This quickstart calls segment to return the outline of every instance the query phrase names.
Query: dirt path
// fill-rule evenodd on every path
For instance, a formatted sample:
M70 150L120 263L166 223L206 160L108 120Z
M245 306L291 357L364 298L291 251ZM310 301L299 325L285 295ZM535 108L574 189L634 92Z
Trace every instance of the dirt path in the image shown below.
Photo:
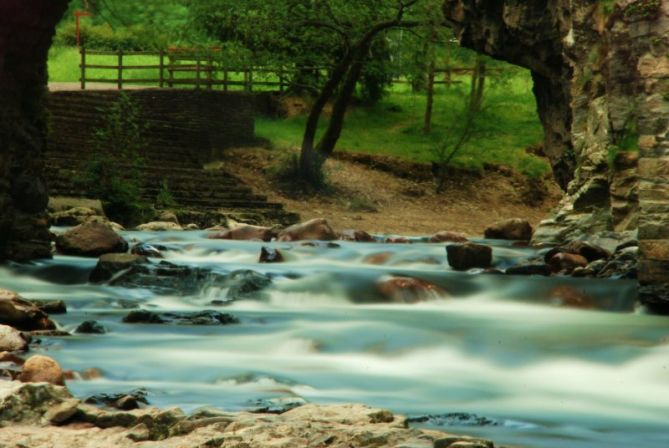
M299 197L280 191L272 179L271 173L285 154L259 148L243 148L228 151L222 165L252 187L256 193L267 195L271 201L283 203L287 210L299 213L304 220L319 217L327 218L336 230L355 228L372 232L414 235L425 235L444 230L464 232L470 235L481 235L486 226L500 219L518 217L527 219L534 224L545 218L556 204L560 196L557 186L549 181L545 199L528 205L527 197L536 197L536 193L523 177L503 170L502 172L488 171L482 176L459 176L450 180L444 193L438 195L434 191L434 184L430 181L414 181L405 179L352 162L337 160L327 161L326 168L328 180L334 189L333 193L311 197Z

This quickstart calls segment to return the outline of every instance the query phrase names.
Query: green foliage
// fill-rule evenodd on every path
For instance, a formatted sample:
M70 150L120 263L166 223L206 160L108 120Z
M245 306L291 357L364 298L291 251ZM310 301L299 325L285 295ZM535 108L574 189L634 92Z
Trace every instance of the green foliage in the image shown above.
M160 209L173 209L178 205L175 199L170 190L169 185L167 180L163 180L160 188L156 196L155 203L155 208Z
M426 135L422 134L425 94L412 92L410 86L395 85L388 95L377 104L370 107L352 109L347 116L339 146L342 151L389 155L416 162L429 163L434 160L433 148L446 139L452 125L461 115L463 100L469 93L469 77L455 77L459 83L448 87L438 86L436 90L433 133ZM536 110L536 105L532 92L532 82L528 72L514 69L513 76L491 84L486 95L486 105L479 124L482 134L468 142L454 158L451 164L459 168L480 171L485 164L507 165L529 176L542 176L550 171L548 161L526 153L525 148L543 140L543 132ZM269 140L277 147L294 147L300 143L306 117L299 116L283 120L264 118L257 119L256 128L258 135ZM320 126L321 131L326 123Z
M300 154L290 151L279 159L277 163L269 169L269 172L276 182L287 192L310 194L316 192L327 192L331 187L328 181L324 168L320 165L312 182L305 182L301 180Z
M81 180L84 187L102 201L104 210L110 219L125 225L134 225L142 221L149 211L149 207L141 200L142 184L140 169L143 163L140 153L145 144L142 134L145 129L140 120L138 107L126 93L121 93L118 100L106 112L103 126L95 131L93 153L83 167Z
M143 25L134 25L115 29L110 25L105 23L97 25L83 24L80 31L82 43L87 49L102 50L117 50L136 51L165 48L168 44L169 40L168 36L157 32L156 28L147 27ZM74 23L68 23L58 28L54 44L62 46L76 46L76 27Z

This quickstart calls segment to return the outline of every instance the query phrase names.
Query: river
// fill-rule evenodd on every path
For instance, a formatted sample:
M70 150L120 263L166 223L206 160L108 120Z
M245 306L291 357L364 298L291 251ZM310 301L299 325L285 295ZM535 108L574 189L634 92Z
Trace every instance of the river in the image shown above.
M78 397L146 388L151 405L180 407L189 412L206 405L235 410L308 402L327 403L360 402L417 418L413 424L492 438L499 445L545 448L666 448L669 444L669 319L633 311L637 285L632 281L502 276L452 272L448 266L443 244L336 243L341 247L309 247L296 243L265 243L282 251L287 261L279 264L257 264L262 243L210 240L205 232L123 233L128 240L168 246L164 254L170 263L206 268L222 274L247 268L270 276L273 282L260 299L239 300L220 307L227 290L204 282L191 294L162 294L150 289L88 284L87 277L97 260L59 256L52 260L0 268L0 286L34 299L63 299L69 314L53 317L65 330L72 331L84 320L96 320L109 330L106 334L45 338L35 350L56 358L64 368L79 371L94 367L104 372L101 379L68 381L68 387ZM215 326L128 324L120 322L133 305L152 310L181 312L213 309L237 316L239 324ZM375 282L391 274L417 277L439 284L449 296L414 304L385 303L375 290ZM602 310L583 310L551 306L550 292L565 285L590 297ZM493 241L495 261L499 266L535 255L534 250ZM383 266L364 263L365 256L388 251L389 260Z

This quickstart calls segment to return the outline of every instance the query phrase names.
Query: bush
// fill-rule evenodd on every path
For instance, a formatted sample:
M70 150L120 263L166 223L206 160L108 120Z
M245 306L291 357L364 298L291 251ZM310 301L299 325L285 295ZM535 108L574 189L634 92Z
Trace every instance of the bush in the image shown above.
M153 28L148 28L142 25L136 25L114 29L109 24L91 25L85 24L81 26L81 37L84 48L95 50L106 50L113 51L117 50L132 51L138 51L154 49L162 49L168 46L168 37L159 33ZM73 23L68 23L57 30L55 41L55 45L66 46L76 46L76 25Z
M145 128L140 121L138 107L124 91L119 95L119 100L107 110L103 126L95 132L93 153L83 168L82 182L87 190L101 200L105 212L111 220L130 226L138 224L145 220L152 211L148 205L142 201L142 182L140 170L143 160L140 154L145 145L143 134Z

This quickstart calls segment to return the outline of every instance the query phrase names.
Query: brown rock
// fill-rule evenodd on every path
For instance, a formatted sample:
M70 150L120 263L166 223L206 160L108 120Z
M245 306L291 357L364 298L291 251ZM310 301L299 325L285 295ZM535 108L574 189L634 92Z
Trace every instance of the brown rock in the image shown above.
M358 230L347 229L342 232L339 239L346 241L365 242L374 242L376 241L373 236L368 233L364 231Z
M267 242L271 241L274 235L274 234L271 228L251 225L242 225L231 229L225 230L222 232L209 235L209 239L249 240L257 240Z
M391 277L377 283L377 289L385 298L392 302L399 303L415 303L431 299L436 299L446 297L447 293L440 287L432 283L420 279L408 277Z
M5 325L0 325L0 352L8 352L23 351L27 349L29 341L22 333L12 327Z
M447 242L460 243L464 243L468 241L466 235L462 233L449 231L441 231L431 236L429 240L430 243L440 243Z
M13 353L8 352L4 351L6 352L0 352L0 363L12 363L18 366L22 366L25 362L25 360L19 356Z
M384 242L388 244L412 244L411 240L405 237L387 237Z
M22 331L45 330L52 330L56 328L55 324L50 320L46 314L33 304L11 291L0 289L0 324L8 325Z
M474 268L487 268L491 267L492 261L492 248L488 246L471 243L466 243L459 245L450 245L446 247L449 265L455 270L464 271Z
M56 242L57 247L60 252L67 255L74 255L90 257L97 257L104 254L111 253L127 252L128 248L128 243L121 237L105 225L97 223L89 223L80 225L57 237Z
M528 221L516 218L498 222L489 227L485 231L485 238L490 239L515 240L520 240L527 241L531 239L533 231L532 227Z
M64 385L64 374L60 366L56 361L49 357L41 355L35 355L28 359L25 363L22 371L18 378L19 381L27 383L41 382L45 382L56 385Z
M592 309L596 308L592 298L585 294L585 293L570 286L559 286L551 291L549 294L549 298L550 302L556 305L561 306L585 309Z
M585 241L575 240L560 248L559 251L583 256L585 258L590 262L592 262L601 259L607 259L611 257L611 253L605 249Z
M325 219L317 218L309 221L291 226L280 232L278 237L279 241L288 241L315 240L329 241L337 239L337 235Z
M586 258L580 255L567 253L558 253L551 258L548 263L553 273L564 272L562 273L571 274L577 267L587 267L588 263Z
M393 255L393 252L381 252L377 253L371 254L363 258L362 262L366 264L379 265L386 264Z

